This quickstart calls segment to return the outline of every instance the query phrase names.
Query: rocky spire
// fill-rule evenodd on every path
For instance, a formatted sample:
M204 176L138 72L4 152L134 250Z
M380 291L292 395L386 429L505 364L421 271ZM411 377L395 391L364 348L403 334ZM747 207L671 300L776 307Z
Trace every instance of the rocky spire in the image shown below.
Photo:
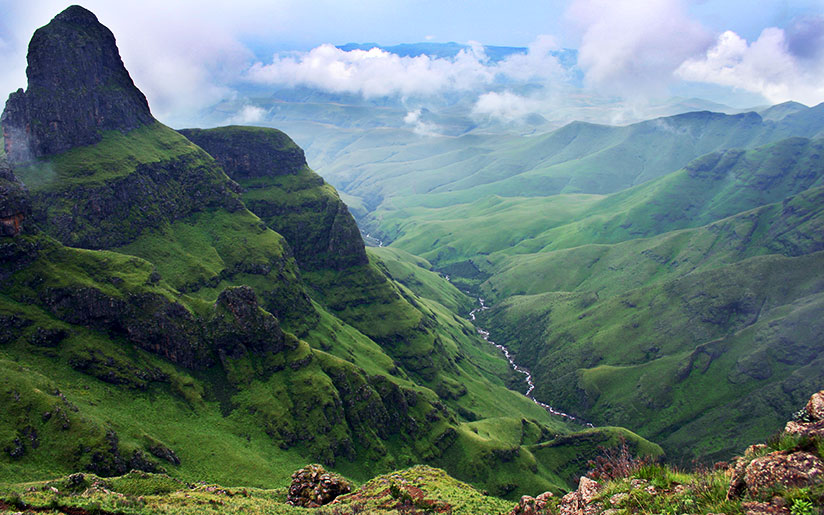
M59 13L50 23L36 31L29 45L27 75L29 88L11 93L1 119L6 153L12 163L24 162L40 156L63 152L73 147L92 144L101 140L101 131L110 130L127 131L153 121L146 98L135 86L121 59L112 32L100 23L94 14L76 4Z

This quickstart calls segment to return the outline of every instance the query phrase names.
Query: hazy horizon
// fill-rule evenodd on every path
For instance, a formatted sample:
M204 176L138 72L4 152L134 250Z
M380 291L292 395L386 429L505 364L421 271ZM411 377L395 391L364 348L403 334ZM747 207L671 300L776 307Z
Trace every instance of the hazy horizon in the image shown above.
M544 116L577 106L618 105L640 110L673 97L696 98L740 108L794 101L811 106L824 101L824 6L820 0L770 2L658 0L646 2L578 0L508 4L491 0L479 3L418 1L373 2L245 2L231 6L190 2L108 2L92 0L82 3L115 33L124 62L158 118L173 125L197 124L204 109L229 100L242 105L245 89L268 92L291 87L306 87L329 93L355 95L365 99L438 97L457 93L473 104L471 112L507 121L535 114ZM0 57L4 72L0 87L5 95L25 85L25 52L31 32L69 5L65 2L42 0L22 4L1 0L5 17L0 23ZM452 57L400 56L379 49L343 51L335 45L372 42L382 45L428 41L465 43L468 49ZM483 45L520 46L529 50L497 61L485 56ZM556 58L561 49L576 49L578 62L571 67Z

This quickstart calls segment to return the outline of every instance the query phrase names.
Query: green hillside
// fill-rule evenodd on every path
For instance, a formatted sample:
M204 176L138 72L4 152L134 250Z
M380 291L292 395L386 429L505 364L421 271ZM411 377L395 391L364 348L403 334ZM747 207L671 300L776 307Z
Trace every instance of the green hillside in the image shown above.
M617 443L615 429L588 431L589 437L576 439L580 426L570 425L508 387L516 375L499 351L484 341L463 317L471 301L419 259L393 250L367 255L355 222L333 188L308 168L301 149L280 130L238 127L176 132L154 120L123 67L111 34L87 10L73 5L37 32L48 51L29 52L31 76L47 78L48 97L40 86L16 93L2 119L13 152L11 166L0 165L0 318L1 401L9 416L0 419L0 481L28 481L81 471L112 477L134 470L165 472L184 481L217 481L225 485L275 487L306 462L319 461L358 481L419 462L436 465L497 495L515 497L530 490L565 490L601 444ZM89 141L77 144L49 127L32 143L21 136L56 104L65 120L105 102L108 117L75 119ZM92 76L65 75L48 65L54 58L88 68ZM559 434L572 438L538 460L531 447L556 439ZM659 447L629 433L639 452L661 454ZM114 72L119 88L108 90L104 78ZM64 86L77 106L61 104ZM89 45L89 34L102 34ZM581 459L568 459L572 448Z
M428 207L403 207L381 215L382 227L393 246L426 257L438 266L500 251L505 254L527 254L597 243L614 243L701 225L773 202L822 184L822 140L792 138L746 151L731 150L710 154L692 161L683 169L660 178L607 196L591 195L553 195L542 197L514 197L488 196L470 203L440 208Z
M444 207L401 207L381 219L394 247L420 255L458 285L483 297L496 307L480 314L481 325L491 331L491 338L513 350L518 362L532 370L538 399L599 424L624 425L661 444L673 459L726 457L753 439L764 438L791 410L797 398L823 378L815 365L785 357L803 353L800 348L818 349L814 319L820 318L821 263L811 257L824 250L823 139L790 138L749 150L724 150L695 159L681 170L610 195L553 195L542 197L485 197L474 202ZM685 373L691 359L701 361L702 373ZM742 430L740 420L746 409L758 412ZM740 371L763 367L753 378ZM738 435L716 433L735 426Z

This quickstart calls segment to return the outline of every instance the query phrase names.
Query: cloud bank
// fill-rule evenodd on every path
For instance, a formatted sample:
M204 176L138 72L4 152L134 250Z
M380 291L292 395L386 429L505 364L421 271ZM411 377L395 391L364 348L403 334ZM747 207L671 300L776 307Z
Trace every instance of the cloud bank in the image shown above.
M711 34L697 22L689 18L681 0L650 0L643 2L632 0L576 0L568 10L565 16L579 27L582 34L578 64L584 72L586 86L624 97L657 95L666 94L666 86L674 80L673 73L683 61L706 49L712 42Z
M733 31L726 31L719 36L715 44L702 56L686 60L676 71L676 75L685 80L723 85L760 94L772 104L792 100L811 105L824 101L824 23L819 20L801 25L804 32L788 34L785 30L773 27L763 30L757 40L749 43Z
M481 44L470 43L469 48L461 50L454 58L442 58L423 55L412 57L400 56L378 48L344 51L330 44L321 45L308 52L288 55L275 55L270 64L254 63L245 76L248 80L258 84L298 86L306 86L336 93L355 93L367 98L391 96L409 97L434 95L449 91L463 92L477 90L502 81L552 80L561 78L565 71L551 52L557 48L552 38L542 36L533 43L525 54L514 54L499 62L490 63Z

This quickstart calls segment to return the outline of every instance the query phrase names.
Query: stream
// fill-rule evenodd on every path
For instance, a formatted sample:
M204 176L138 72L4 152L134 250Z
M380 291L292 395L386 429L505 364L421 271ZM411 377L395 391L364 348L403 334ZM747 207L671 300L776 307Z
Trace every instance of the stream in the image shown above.
M504 345L493 342L489 338L490 332L476 326L476 330L483 339L497 348L503 353L510 364L515 371L524 375L528 388L524 395L551 414L563 417L588 427L594 427L593 425L578 418L557 409L546 403L539 401L533 394L535 387L531 373L528 369L516 363L509 349ZM469 318L475 323L477 313L491 308L486 306L483 298L478 298L479 306L469 312ZM445 279L449 280L448 275Z

